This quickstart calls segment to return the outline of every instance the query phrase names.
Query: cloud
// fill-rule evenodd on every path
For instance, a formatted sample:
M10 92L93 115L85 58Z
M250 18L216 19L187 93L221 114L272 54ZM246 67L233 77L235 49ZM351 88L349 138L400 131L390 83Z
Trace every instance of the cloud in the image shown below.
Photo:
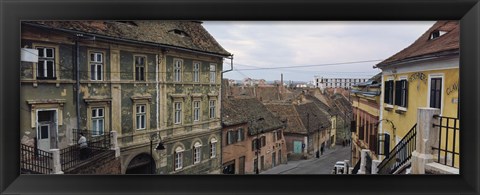
M226 50L234 54L235 69L245 69L255 67L269 68L276 67L325 64L332 63L361 61L368 60L385 59L398 52L412 43L434 23L433 21L419 21L397 22L390 21L378 22L363 22L339 21L325 22L321 21L289 22L260 22L206 21L203 25L217 40ZM227 78L241 79L246 76L271 80L278 79L278 75L282 72L293 80L310 81L316 74L331 74L342 75L341 72L350 72L343 75L349 76L355 75L362 76L380 72L371 68L376 62L363 63L333 66L323 66L304 68L268 70L246 70L239 72L233 71L226 74Z

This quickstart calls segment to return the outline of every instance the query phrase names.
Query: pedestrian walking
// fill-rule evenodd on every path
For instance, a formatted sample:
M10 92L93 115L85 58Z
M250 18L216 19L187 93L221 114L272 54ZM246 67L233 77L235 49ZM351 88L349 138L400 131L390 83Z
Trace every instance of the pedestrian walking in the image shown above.
M321 155L323 155L324 148L322 144L321 151Z
M88 158L88 148L87 141L83 133L80 133L79 136L78 143L80 150L79 149L79 154L80 160L84 160L84 159Z

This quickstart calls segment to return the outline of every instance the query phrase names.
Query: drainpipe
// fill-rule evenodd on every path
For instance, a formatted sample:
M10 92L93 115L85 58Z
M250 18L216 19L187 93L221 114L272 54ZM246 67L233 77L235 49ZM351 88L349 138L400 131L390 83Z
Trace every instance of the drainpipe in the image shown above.
M220 144L222 145L223 142L221 141L223 136L223 112L222 99L223 98L222 96L224 89L222 88L223 78L224 78L223 74L227 72L229 72L233 70L233 53L228 59L230 59L231 63L230 64L231 68L228 70L222 71L221 74L221 84L220 86L221 88L219 96L220 96L220 124L221 128L220 133L221 138L218 140L220 140ZM220 149L220 170L222 174L223 172L223 147L221 145Z
M77 123L77 129L80 129L80 69L79 56L80 58L78 38L79 35L77 35L77 39L75 40L75 44L76 50L75 48L76 54L76 64L75 62L76 70L76 105ZM72 135L72 138L75 138L75 135Z
M155 72L156 78L156 120L157 128L156 126L157 132L160 128L159 127L159 76L158 78L159 72L159 57L157 53L156 56L156 74Z

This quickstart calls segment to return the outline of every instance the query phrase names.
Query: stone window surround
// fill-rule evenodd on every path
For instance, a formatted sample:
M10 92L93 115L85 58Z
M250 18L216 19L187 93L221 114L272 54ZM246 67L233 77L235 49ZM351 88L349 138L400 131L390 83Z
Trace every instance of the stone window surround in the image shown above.
M179 58L174 58L173 61L172 68L173 72L172 77L172 81L175 82L181 82L183 81L184 67L183 69L184 64L184 60ZM175 73L176 69L176 62L179 61L180 63L180 68L179 66L180 71L179 80L177 81L176 78L176 71Z
M148 80L148 70L147 72L148 66L148 60L147 55L143 54L133 54L133 64L132 62L133 69L132 74L133 72L133 77L132 81L135 82L147 82ZM144 63L144 80L136 80L136 57L143 57L145 59Z
M89 97L91 98L84 98L84 100L87 104L87 123L85 128L88 130L92 130L92 109L95 108L103 107L104 109L104 133L110 132L110 110L111 98L93 97Z
M31 128L36 128L37 114L36 115L37 110L45 110L49 109L53 110L53 109L57 110L57 125L62 127L63 123L63 108L66 101L65 99L50 99L48 100L29 100L25 101L30 105L31 123Z
M50 47L55 49L54 57L55 73L56 80L59 81L60 79L60 72L59 65L60 67L59 60L59 45L42 43L32 43L32 48L35 49L38 47ZM34 62L32 66L33 80L37 80L37 63Z
M87 52L87 60L88 66L87 64L88 70L88 80L90 81L97 82L102 81L106 81L106 70L105 53L107 53L103 50L93 49L88 49ZM102 64L102 79L98 80L92 80L91 77L91 64L93 63L98 64ZM90 55L94 53L101 53L102 55L102 61L101 63L97 62L91 62L90 59Z
M133 103L132 106L132 124L133 126L132 127L135 131L134 135L138 130L140 132L151 129L150 128L150 105L152 98L150 95L140 95L142 96L136 95L138 96L132 96L131 99ZM137 105L145 105L145 113L146 121L145 119L146 124L145 125L145 129L136 130L136 109Z

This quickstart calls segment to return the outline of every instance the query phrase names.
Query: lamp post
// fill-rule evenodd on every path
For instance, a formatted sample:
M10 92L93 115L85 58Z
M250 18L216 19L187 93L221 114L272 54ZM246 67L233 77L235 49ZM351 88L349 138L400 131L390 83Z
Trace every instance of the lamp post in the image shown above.
M250 121L250 125L255 129L256 137L256 145L255 143L256 151L255 149L256 153L257 160L255 172L257 174L259 174L259 164L260 158L259 160L260 147L259 147L261 143L259 141L259 135L258 128L252 126L255 121L255 124L260 121L262 121L265 119L262 117L258 119L257 120L251 119Z
M160 141L156 147L155 150L164 150L165 148L162 142L160 137L159 132L157 132L150 135L150 155L153 160L150 164L150 173L153 174L155 173L154 164L155 161L153 157L153 141L157 141L157 139L160 140Z

